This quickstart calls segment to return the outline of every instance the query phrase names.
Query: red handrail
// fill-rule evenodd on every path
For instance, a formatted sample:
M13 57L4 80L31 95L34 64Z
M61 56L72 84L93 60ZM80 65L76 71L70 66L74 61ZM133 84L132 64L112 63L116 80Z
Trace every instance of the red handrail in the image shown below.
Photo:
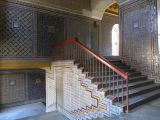
M105 58L99 55L95 52L94 52L90 49L80 42L79 42L78 38L71 38L67 40L59 41L50 46L52 47L56 47L65 45L71 42L74 42L76 44L88 53L95 57L96 59L100 61L107 66L117 73L126 80L128 80L128 73L123 71L123 70L119 68L110 62Z

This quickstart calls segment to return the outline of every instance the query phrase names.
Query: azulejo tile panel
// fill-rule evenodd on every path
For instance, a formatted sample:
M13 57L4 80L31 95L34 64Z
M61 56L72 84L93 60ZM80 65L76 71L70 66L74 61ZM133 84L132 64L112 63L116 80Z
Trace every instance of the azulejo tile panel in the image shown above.
M31 57L34 53L33 43L34 37L34 14L32 10L26 7L17 5L12 5L6 4L8 5L2 4L0 4L0 57Z

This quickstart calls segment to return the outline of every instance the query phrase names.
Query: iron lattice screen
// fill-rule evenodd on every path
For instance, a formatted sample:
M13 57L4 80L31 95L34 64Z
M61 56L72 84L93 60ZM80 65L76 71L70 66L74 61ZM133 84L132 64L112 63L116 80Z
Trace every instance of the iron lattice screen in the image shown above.
M34 30L34 12L25 7L15 6L1 6L0 4L0 57L30 57L32 56L34 52L33 48Z

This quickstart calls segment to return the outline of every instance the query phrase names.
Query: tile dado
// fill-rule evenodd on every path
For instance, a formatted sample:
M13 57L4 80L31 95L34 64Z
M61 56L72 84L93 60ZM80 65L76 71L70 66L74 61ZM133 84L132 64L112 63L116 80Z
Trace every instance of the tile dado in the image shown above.
M14 106L19 105L26 104L34 102L44 102L45 94L45 71L37 69L23 69L19 70L0 70L0 106L3 107Z
M58 62L53 62L52 65L51 69L47 71L46 80L47 78L47 111L58 110L65 114L69 119L74 120L90 119L99 117L115 115L118 115L122 113L122 109L118 107L113 105L111 100L104 97L104 93L97 91L97 85L92 84L90 79L86 77L85 73L82 73L82 70L78 69L76 64L75 66L73 61L60 61Z

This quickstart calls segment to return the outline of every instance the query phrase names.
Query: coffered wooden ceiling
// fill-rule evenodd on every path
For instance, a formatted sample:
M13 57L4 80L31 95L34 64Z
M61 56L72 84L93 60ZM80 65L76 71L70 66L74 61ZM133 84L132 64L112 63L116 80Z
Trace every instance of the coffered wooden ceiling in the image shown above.
M118 3L115 3L113 4L106 9L105 12L105 13L110 14L116 16L118 16L119 12L119 7Z

